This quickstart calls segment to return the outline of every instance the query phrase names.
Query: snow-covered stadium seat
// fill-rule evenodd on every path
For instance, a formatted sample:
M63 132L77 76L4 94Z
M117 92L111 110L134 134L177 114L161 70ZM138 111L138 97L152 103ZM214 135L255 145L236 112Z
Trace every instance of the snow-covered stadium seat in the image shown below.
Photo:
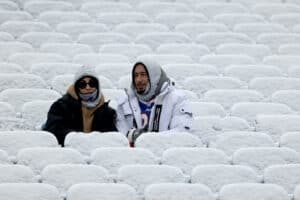
M46 82L40 77L32 74L18 73L0 73L0 92L1 96L5 97L5 94L3 94L4 90L8 90L8 91L14 88L16 89L27 88L37 88L41 89L43 88L47 88Z
M269 97L275 92L279 90L296 90L300 89L300 79L298 78L275 77L257 77L259 78L254 78L250 81L249 86L250 89L256 90L263 94L267 97L269 96Z
M84 53L82 54L77 54L77 55L73 57L73 63L88 65L95 66L99 64L100 63L114 63L112 62L119 63L129 63L129 61L128 57L125 56L120 54L107 54L89 53Z
M6 22L7 21L12 21L14 20L19 21L23 21L27 20L29 21L33 19L33 17L27 12L23 11L19 11L1 10L0 13L0 24L2 24Z
M183 183L187 182L188 178L188 177L184 176L184 175L180 169L176 167L165 165L128 165L121 167L118 172L117 183L124 183L129 185L136 189L138 196L142 196L144 192L144 190L148 185L158 183Z
M117 101L122 98L126 95L124 90L120 89L102 89L102 92L106 101L112 100L113 101Z
M1 164L0 167L0 172L1 170L0 177L0 182L3 183L24 183L37 182L37 179L31 169L25 166L21 165L13 165Z
M272 56L268 56L263 59L263 63L269 65L273 65L279 67L283 72L287 72L289 68L289 67L297 65L300 61L300 60L299 56L295 55L270 55Z
M110 63L109 62L107 63L101 63L96 66L96 73L99 75L106 75L104 76L108 78L114 83L116 83L120 78L121 77L127 74L129 75L131 73L132 67L133 67L131 63L127 62L118 63L114 62Z
M252 39L245 34L234 32L205 32L207 33L202 33L198 34L195 40L198 43L203 44L207 46L212 50L213 50L219 45L229 43L233 43L250 44L252 43Z
M285 147L293 149L300 153L300 144L299 146L300 142L299 143L300 139L300 133L298 132L287 132L283 134L280 138L280 139L279 143L280 147Z
M266 17L267 19L276 14L293 13L299 13L300 11L300 5L298 5L290 3L260 3L255 5L254 5L252 9L253 11L254 12L262 15Z
M236 151L241 148L250 147L275 147L275 144L271 137L266 134L262 132L239 131L238 131L233 131L229 132L225 132L221 134L218 135L215 141L211 142L209 145L210 148L214 148L219 149L226 153L227 155L231 155Z
M15 53L20 52L33 52L34 50L31 44L23 42L18 42L14 41L12 42L0 42L0 60L2 61L6 61L8 57ZM3 73L2 70L1 73Z
M62 22L91 22L92 20L92 19L87 13L76 11L45 11L40 14L37 19L39 21L47 23L51 26L55 27L58 24Z
M274 102L285 104L291 108L293 110L297 112L299 112L300 110L300 102L296 100L300 98L300 91L298 90L280 90L282 91L277 91L273 93L271 97L271 101Z
M292 30L295 24L300 24L300 22L299 17L300 17L299 13L288 13L284 14L276 14L271 16L271 22L280 24L286 27L290 30Z
M8 61L14 63L21 65L24 69L25 71L29 71L32 65L40 63L55 62L63 62L67 61L67 58L58 54L54 53L40 53L36 52L28 53L24 52L26 53L16 53L12 55L8 58Z
M239 54L243 55L247 55L255 59L256 62L262 61L262 59L266 56L267 56L271 55L271 51L269 47L265 45L261 44L238 44L236 43L230 44L231 43L227 44L219 45L216 49L216 53L219 54L228 54L239 55Z
M138 57L137 60L141 60L145 58L146 58L157 61L160 65L173 64L191 64L195 63L190 56L181 54L145 54L143 55Z
M185 79L183 83L184 88L195 92L199 95L201 96L202 95L206 92L212 89L241 89L242 87L242 82L239 80L235 78L230 77L208 76L193 76Z
M267 33L261 34L258 36L257 37L257 43L262 44L268 45L272 51L276 53L278 51L278 47L282 44L299 44L300 42L300 34L298 33L276 33L271 32L273 33Z
M92 48L88 45L81 44L75 43L69 43L62 41L54 41L56 42L47 43L43 43L40 48L41 53L42 52L49 53L56 53L66 57L70 62L74 56L78 54L87 53L92 53L94 52Z
M24 71L22 67L23 66L21 66L17 64L5 62L0 62L0 69L1 73L23 73Z
M119 43L115 43L111 44L105 44L100 47L99 52L99 53L110 54L108 53L115 54L119 54L127 56L131 62L135 62L137 57L142 55L145 54L151 54L152 52L151 48L146 45L142 44L135 44L131 43L127 44L122 43L118 44Z
M214 89L207 91L204 95L203 100L209 102L213 102L218 103L228 110L229 109L236 103L245 102L259 102L263 100L263 95L258 92L254 90L232 89Z
M13 41L14 39L13 35L9 34L11 33L5 32L0 32L0 41L2 42L5 41L3 42L8 41ZM0 27L0 31L1 31L1 25Z
M278 77L283 76L283 74L281 70L278 67L270 65L259 64L256 64L252 65L231 65L225 68L224 70L224 74L225 76L234 77L239 79L242 81L244 81L249 82L251 79L259 77Z
M41 173L41 179L42 183L50 184L56 187L63 196L71 186L78 183L90 182L99 183L104 183L108 182L108 173L106 169L102 167L93 165L75 164L52 164L45 167Z
M212 32L226 32L230 30L224 24L218 23L214 23L210 22L208 23L185 23L179 24L175 27L175 31L184 33L190 37L193 41L196 39L197 35L201 33Z
M143 33L156 32L165 32L169 31L169 28L167 26L157 23L145 23L130 22L126 23L123 23L115 26L113 30L116 32L124 34L128 36L128 37L135 38L139 35Z
M284 104L279 103L263 102L241 102L233 105L230 110L230 115L233 116L240 117L246 120L252 125L256 124L255 123L256 116L260 114L272 114L270 115L277 114L292 114L293 112L290 107Z
M171 148L164 151L162 156L161 163L165 165L169 165L174 166L180 168L183 172L184 173L190 175L194 167L198 165L224 164L230 164L229 159L226 154L222 151L217 149L209 148L189 148L178 147L176 148Z
M195 9L197 13L201 13L210 18L212 18L217 15L219 14L232 13L247 13L249 12L247 8L244 6L238 3L219 3L213 2L211 3L198 3L195 5Z
M289 77L293 77L300 78L300 67L298 66L293 66L295 67L290 67L288 70L288 75Z
M295 190L294 191L294 197L293 195L294 199L295 200L299 200L300 198L300 186L296 186Z
M176 12L168 11L157 15L154 19L154 22L163 24L167 26L172 30L174 29L176 25L184 23L203 23L208 21L206 17L202 14L201 13L183 12Z
M250 0L231 0L231 2L240 3L248 7L252 7L258 3L258 2L254 1ZM263 0L259 1L259 3L267 3L265 4L270 3L282 3L282 0Z
M226 113L224 109L220 104L212 102L204 102L194 101L189 103L193 112L193 116L195 117L206 116L218 116L223 117L227 114Z
M3 200L42 200L40 199L47 200L61 200L58 190L53 186L47 184L35 183L2 183L4 184L0 184L0 195Z
M192 133L200 138L206 145L210 142L215 140L218 134L219 134L225 131L249 131L253 129L254 128L250 127L246 120L241 118L237 117L228 116L223 118L216 116L207 116L201 117L203 116L199 117L194 117L194 122L192 128Z
M6 117L0 117L0 131L4 131L21 130L28 129L28 127L26 127L24 120L16 117L10 117L4 116Z
M10 162L7 152L1 149L0 152L0 164L9 164Z
M201 184L195 184L175 183L162 183L158 184L152 184L147 187L146 188L144 193L145 199L146 200L181 200L183 199L188 200L194 200L198 199L205 200L215 200L215 197L211 190L206 186Z
M108 27L105 25L100 23L90 22L61 22L56 26L56 30L59 32L65 33L72 37L75 40L77 40L77 38L80 34L87 33L95 33L106 32L108 31Z
M199 44L195 44L191 43L183 44L172 43L170 44L160 44L156 50L157 55L158 54L172 54L185 55L189 56L196 62L198 61L200 57L206 55L210 53L209 49L204 45Z
M58 147L58 143L54 135L48 132L44 131L32 131L20 130L18 131L1 131L0 134L0 149L5 150L10 158L11 161L15 162L15 156L17 155L18 151L24 148L37 147Z
M239 200L241 199L246 200L250 200L254 199L259 200L264 200L268 199L277 200L288 200L291 198L288 194L283 188L278 185L274 184L270 184L250 183L238 183L236 184L232 184L226 185L222 187L219 193L219 200Z
M0 117L16 117L16 112L14 108L10 103L6 102L1 102L0 100Z
M172 43L176 43L180 44L183 43L187 43L191 42L191 40L186 34L178 32L166 31L168 32L154 32L142 33L137 36L135 40L135 43L141 44L145 44L152 48L152 49L156 49L159 45L163 44Z
M247 64L248 65L255 64L256 62L254 58L247 55L238 54L214 55L209 54L211 55L206 55L202 56L199 60L199 63L204 64L209 64L217 67L217 69L221 72L223 72L226 67L232 65L243 65Z
M17 164L22 165L28 166L32 169L34 173L38 174L42 171L45 166L52 164L86 164L86 161L85 161L83 156L77 151L73 149L69 148L51 147L32 147L30 148L24 148L19 151L17 155Z
M255 171L249 167L236 165L227 165L218 164L214 165L200 165L195 167L192 172L191 177L191 183L200 183L205 185L209 187L212 191L213 192L218 192L221 188L223 186L228 184L237 183L257 183L261 181L261 177L259 177Z
M101 13L110 12L130 12L134 10L132 5L128 4L130 3L120 2L106 2L104 1L100 2L95 1L91 2L87 2L82 4L80 8L80 11L88 13L90 16L95 17L99 14Z
M177 132L173 131L168 133L162 132L153 132L143 134L136 140L135 145L137 147L145 148L151 150L155 155L160 156L161 156L164 151L165 150L169 148L176 147L201 147L205 146L203 145L201 140L195 136L189 133L181 132Z
M300 50L300 44L281 44L278 49L278 53L281 55L299 55L300 53L299 54Z
M18 10L19 6L18 8L17 2L15 2L7 0L3 0L0 4L0 9L3 10L9 10L13 11Z
M262 174L267 167L272 165L287 164L300 164L300 154L294 150L290 149L291 148L265 147L252 147L250 148L242 148L237 150L233 155L233 156L232 160L234 165L243 165L248 166L255 170L257 173Z
M53 104L54 100L35 100L33 101L25 102L22 107L21 110L21 116L23 120L24 118L24 124L25 122L26 126L33 130L41 130L41 129L43 125L46 121L48 112L50 108L51 105Z
M65 94L70 86L74 81L74 74L68 74L64 75L58 75L54 77L53 78L51 82L51 89L52 89L57 92L61 94L61 95Z
M97 132L92 132L88 134L86 134L82 132L71 132L66 136L65 141L65 147L70 147L75 149L84 155L88 156L94 149L104 147L129 147L129 144L127 139L122 133L116 132L107 132L103 133Z
M261 34L274 33L287 33L288 31L289 30L281 25L272 23L265 23L259 22L261 23L241 23L236 25L233 29L234 32L241 33L245 34L254 40L257 41L257 37ZM272 48L271 50L273 50Z
M173 64L166 64L161 67L164 69L168 76L175 79L175 86L178 81L181 84L187 77L196 76L194 75L201 76L217 76L218 74L218 72L215 66L206 64L189 64L185 63L179 64L175 64L171 63Z
M158 160L150 150L140 148L118 147L120 148L114 147L105 147L107 148L101 147L103 148L98 148L91 152L91 164L97 165L101 166L105 168L112 174L117 174L119 168L125 165L139 164L148 165L157 165L159 164Z
M282 186L289 194L293 193L296 187L296 186L300 184L300 173L299 175L300 169L300 164L285 164L281 165L274 165L269 167L264 170L264 183L276 184Z
M182 12L191 13L191 9L186 5L184 3L170 2L142 2L137 6L137 10L138 10L145 13L149 16L153 18L158 15L162 13L169 12Z
M58 98L62 96L57 92L53 90L47 89L26 88L22 89L7 89L1 92L0 93L0 101L7 102L11 104L15 108L16 112L20 112L24 103L35 100L51 100L53 101L58 99Z
M213 17L213 21L218 23L222 23L229 27L231 29L233 29L236 24L245 23L257 23L261 22L264 23L265 21L264 17L260 15L252 13L221 13L223 14L219 14Z
M72 3L71 2L59 1L29 1L25 3L24 3L23 7L24 11L26 11L33 15L33 16L37 16L43 12L48 11L70 11L74 10L74 7Z
M82 184L78 184L71 186L67 193L67 199L70 200L82 200L83 198L86 200L93 200L97 199L106 200L135 200L137 199L136 195L136 191L130 186L126 184L104 183L80 183Z
M34 21L33 20L30 20L26 21L7 21L2 24L1 23L0 30L3 31L7 32L9 33L15 37L19 37L23 34L25 33L34 31L35 32L48 32L52 30L50 26L47 23Z
M288 115L258 115L256 118L256 130L258 131L262 131L267 133L276 141L278 141L281 135L286 132L295 131L300 131L300 122L299 124L300 117L299 115L295 115L292 114Z
M53 63L49 62L51 63L42 63L34 64L31 66L30 73L34 74L41 77L50 85L53 78L59 75L66 74L75 74L80 67L82 65L67 62ZM70 52L71 51L67 52L70 53Z

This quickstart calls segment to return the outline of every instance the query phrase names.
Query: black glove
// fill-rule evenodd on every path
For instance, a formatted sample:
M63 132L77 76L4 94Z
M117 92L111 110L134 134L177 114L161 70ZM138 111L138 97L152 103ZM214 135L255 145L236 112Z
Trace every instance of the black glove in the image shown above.
M128 138L130 144L134 144L137 138L144 132L146 131L143 129L138 129L132 128L134 129L130 129L127 134L127 138Z

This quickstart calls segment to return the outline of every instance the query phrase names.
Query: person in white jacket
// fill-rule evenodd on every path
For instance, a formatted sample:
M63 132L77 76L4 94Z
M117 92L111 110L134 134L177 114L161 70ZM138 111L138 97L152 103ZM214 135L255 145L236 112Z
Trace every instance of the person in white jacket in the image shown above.
M126 135L132 147L136 139L142 134L146 132L157 132L173 130L186 132L190 130L193 118L191 109L188 101L183 91L176 89L174 85L159 64L152 60L144 59L135 63L132 70L132 80L131 87L127 90L125 88L126 96L119 100L117 111L117 127L119 131Z

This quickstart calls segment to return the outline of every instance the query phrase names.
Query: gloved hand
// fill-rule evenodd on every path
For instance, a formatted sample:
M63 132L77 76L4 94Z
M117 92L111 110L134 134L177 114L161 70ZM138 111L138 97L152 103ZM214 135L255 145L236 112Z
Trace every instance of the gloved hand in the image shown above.
M131 146L133 146L137 138L144 132L146 131L143 129L139 129L133 128L129 130L127 134L127 137Z

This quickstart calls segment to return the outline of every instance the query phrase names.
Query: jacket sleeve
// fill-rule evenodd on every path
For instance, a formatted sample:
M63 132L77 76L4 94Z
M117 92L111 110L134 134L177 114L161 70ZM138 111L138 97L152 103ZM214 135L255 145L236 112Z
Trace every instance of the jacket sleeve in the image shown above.
M122 133L126 136L126 135L130 128L130 124L129 126L128 121L125 116L126 115L124 109L123 110L123 105L124 101L123 103L119 104L117 108L117 118L116 123L118 131Z
M63 103L58 100L59 101L54 102L50 108L49 112L48 113L47 120L44 126L43 125L43 130L48 131L54 134L56 137L60 145L64 146L64 140L66 135L70 132L74 131L76 130L69 128L71 127L67 127L66 117L65 116L67 112L68 112L63 104Z

